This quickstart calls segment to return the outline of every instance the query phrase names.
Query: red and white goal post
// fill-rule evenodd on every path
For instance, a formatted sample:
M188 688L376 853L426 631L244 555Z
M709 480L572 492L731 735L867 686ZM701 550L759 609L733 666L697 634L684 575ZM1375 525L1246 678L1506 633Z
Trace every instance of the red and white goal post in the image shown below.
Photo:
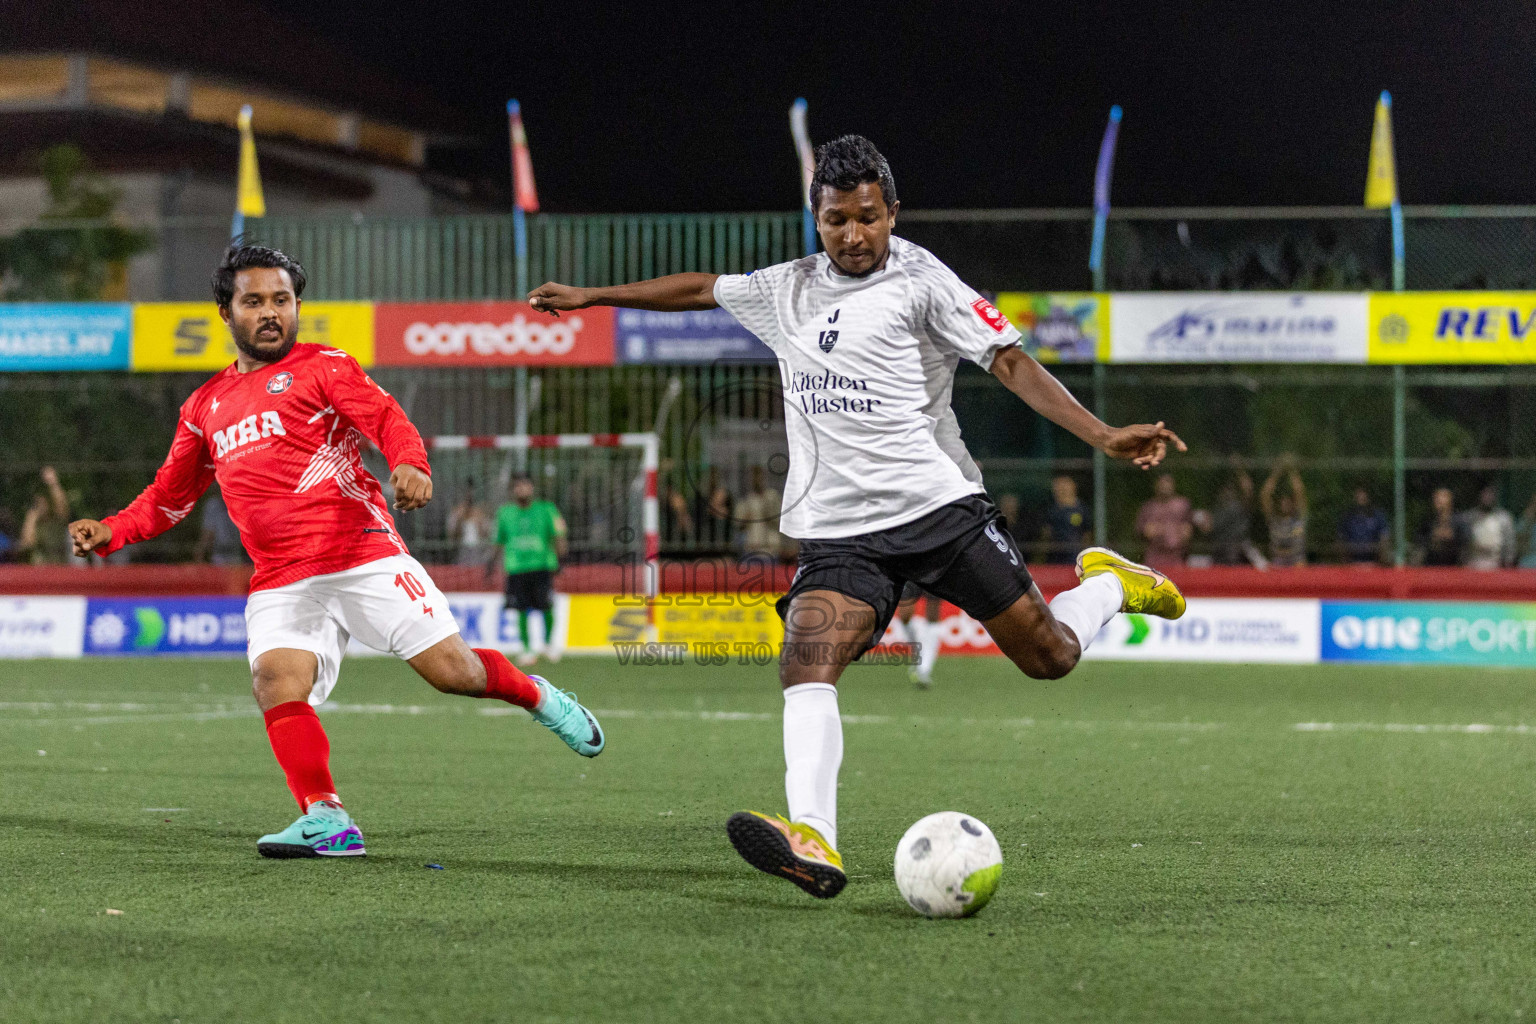
M643 477L640 517L640 535L643 564L643 578L636 590L643 592L646 607L647 639L655 640L654 613L653 605L659 583L659 517L658 494L659 436L651 432L626 433L469 435L440 435L424 439L430 451L457 451L490 450L531 453L538 450L561 449L632 449L638 451L640 458L639 472Z

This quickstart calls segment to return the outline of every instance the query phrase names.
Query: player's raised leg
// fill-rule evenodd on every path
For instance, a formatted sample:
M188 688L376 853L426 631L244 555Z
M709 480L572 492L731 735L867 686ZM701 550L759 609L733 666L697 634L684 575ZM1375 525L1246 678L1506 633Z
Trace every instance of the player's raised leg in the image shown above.
M830 898L840 893L847 880L837 848L837 779L844 750L836 684L847 665L873 642L874 632L888 621L895 600L886 606L884 622L872 605L832 590L808 590L792 596L785 617L785 637L780 660L780 675L785 701L783 728L789 818L752 811L737 812L728 823L727 832L738 853L759 870L787 878L815 897Z
M998 647L1028 676L1039 679L1061 678L1075 666L1104 625L1118 612L1144 613L1175 620L1184 614L1186 603L1181 591L1164 575L1103 548L1088 548L1079 556L1077 566L1080 585L1060 593L1048 606L1035 585L1004 612L983 622Z
M596 757L605 747L605 736L595 716L577 701L574 694L560 690L543 677L526 674L496 649L470 648L456 631L424 651L408 659L408 663L425 679L440 691L473 697L499 699L528 710L536 720L556 734L573 750L587 757Z

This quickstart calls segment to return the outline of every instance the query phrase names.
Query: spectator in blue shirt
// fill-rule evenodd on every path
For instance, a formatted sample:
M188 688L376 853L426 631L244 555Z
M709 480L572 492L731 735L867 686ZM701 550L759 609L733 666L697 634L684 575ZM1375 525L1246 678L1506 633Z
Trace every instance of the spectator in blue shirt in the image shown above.
M1385 512L1373 504L1365 487L1357 486L1354 492L1354 503L1340 523L1338 531L1339 542L1346 561L1355 564L1376 564L1386 560L1390 530Z

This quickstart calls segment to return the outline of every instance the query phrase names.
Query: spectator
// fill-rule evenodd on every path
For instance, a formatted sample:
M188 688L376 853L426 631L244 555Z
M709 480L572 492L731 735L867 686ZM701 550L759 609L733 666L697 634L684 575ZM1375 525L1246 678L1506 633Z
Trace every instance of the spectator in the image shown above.
M1340 523L1338 530L1338 539L1345 561L1355 564L1377 564L1387 561L1390 530L1385 512L1371 502L1369 493L1363 485L1354 489L1353 504Z
M1450 489L1442 487L1433 492L1431 500L1431 516L1420 531L1417 540L1416 562L1428 566L1455 566L1460 564L1465 542L1465 524L1454 512L1454 499Z
M46 491L36 496L24 519L17 544L18 558L36 564L68 565L72 548L67 531L70 515L70 505L52 465L42 467L40 476Z
M690 518L702 553L721 554L728 552L734 539L733 500L723 481L718 467L710 466L708 472L692 495Z
M1251 542L1251 514L1254 490L1252 479L1234 456L1232 477L1220 485L1214 509L1210 515L1209 529L1212 543L1212 561L1218 565L1239 565L1247 563L1262 563L1262 557Z
M0 508L0 563L10 562L14 560L18 554L19 546L18 527L13 513L8 509Z
M202 514L200 537L194 549L194 561L223 566L247 564L249 560L238 530L230 518L220 492L216 486L209 490Z
M1146 542L1143 557L1145 563L1176 568L1184 564L1193 527L1191 505L1188 498L1178 494L1174 480L1170 474L1163 473L1157 477L1153 497L1141 506L1136 521L1137 532Z
M1497 505L1497 488L1489 483L1480 490L1478 506L1464 514L1465 530L1464 560L1468 568L1488 570L1510 567L1514 564L1515 544L1514 520L1510 513Z
M1521 568L1536 568L1536 493L1534 493L1517 522L1516 529L1523 550L1518 563Z
M1260 490L1260 505L1269 529L1269 558L1272 565L1278 567L1300 566L1306 564L1307 494L1293 455L1284 455L1276 464ZM1276 497L1277 488L1282 476L1286 478L1290 490Z
M455 563L459 565L486 565L494 567L494 546L490 542L494 527L491 517L485 508L476 501L473 478L467 478L462 498L450 511L447 522L448 538L455 548Z
M766 484L763 466L753 465L749 472L750 491L737 506L737 518L744 526L742 539L743 553L747 555L764 554L775 560L782 558L784 543L779 528L782 500L780 492Z
M1058 475L1052 479L1052 502L1046 512L1042 536L1047 545L1047 563L1072 563L1081 549L1091 544L1091 533L1086 510L1080 501L1075 480L1068 475Z

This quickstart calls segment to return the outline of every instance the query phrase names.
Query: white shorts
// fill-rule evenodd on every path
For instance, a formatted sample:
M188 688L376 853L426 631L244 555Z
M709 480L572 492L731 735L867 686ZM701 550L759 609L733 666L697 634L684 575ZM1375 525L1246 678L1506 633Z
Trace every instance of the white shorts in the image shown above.
M256 591L249 596L246 607L249 662L253 665L261 654L280 647L314 652L320 665L308 702L317 706L325 701L336 684L343 655L351 636L368 646L408 660L458 631L447 601L420 563L410 555L398 554L339 572L314 576L280 587Z

